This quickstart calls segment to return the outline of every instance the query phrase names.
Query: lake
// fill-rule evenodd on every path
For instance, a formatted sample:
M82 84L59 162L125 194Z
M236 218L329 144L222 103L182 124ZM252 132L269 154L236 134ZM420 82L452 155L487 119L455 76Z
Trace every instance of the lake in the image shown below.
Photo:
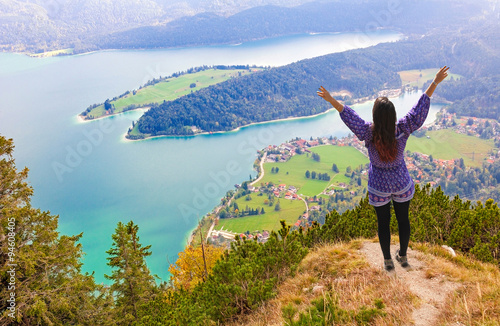
M344 136L349 132L334 111L314 118L255 125L225 134L202 135L188 138L161 138L132 142L123 140L125 132L142 113L136 111L96 121L78 123L76 116L91 104L101 102L135 88L155 77L164 76L196 66L241 64L277 66L316 56L400 39L403 35L392 31L379 31L370 33L305 34L235 45L140 51L106 51L68 57L34 58L18 54L0 53L0 88L2 92L2 104L0 108L0 134L14 140L17 169L27 166L30 170L29 181L35 190L32 205L59 215L59 229L61 233L71 235L83 232L84 271L94 272L97 282L107 282L102 275L112 273L106 264L106 252L112 245L111 237L119 221L126 222L133 220L138 226L142 245L152 245L153 255L146 259L151 270L163 280L168 280L168 264L174 262L199 219L219 203L221 197L236 185L257 174L252 167L257 151L270 144L278 144L295 137ZM405 95L393 100L401 117L418 98L419 93ZM371 103L354 106L366 119L370 117ZM440 107L434 104L431 111L435 113Z

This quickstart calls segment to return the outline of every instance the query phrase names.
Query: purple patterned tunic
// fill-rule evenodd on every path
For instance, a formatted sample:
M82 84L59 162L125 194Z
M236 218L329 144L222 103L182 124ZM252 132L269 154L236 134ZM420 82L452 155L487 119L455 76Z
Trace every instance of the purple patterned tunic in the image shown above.
M398 152L395 160L391 162L383 162L380 158L376 149L372 141L372 132L371 127L372 123L365 122L355 111L346 105L340 115L341 118L347 126L361 141L365 141L365 145L368 149L370 164L368 175L368 188L370 204L374 206L381 206L387 204L392 199L397 202L404 202L409 200L413 197L414 191L414 183L410 176L404 161L404 152L407 140L411 134L422 126L428 114L430 103L430 99L424 92L419 100L407 114L397 122L396 133Z

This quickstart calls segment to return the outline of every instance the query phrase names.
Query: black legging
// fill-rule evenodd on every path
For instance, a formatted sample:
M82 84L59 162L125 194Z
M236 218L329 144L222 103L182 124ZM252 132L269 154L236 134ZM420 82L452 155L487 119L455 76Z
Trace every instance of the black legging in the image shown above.
M378 235L381 248L383 253L384 259L391 259L390 246L391 235L390 230L390 221L391 217L390 208L390 202L383 206L375 207L378 223ZM410 234L409 209L410 201L400 203L393 201L394 210L398 222L400 245L400 256L406 256L407 247L409 242Z

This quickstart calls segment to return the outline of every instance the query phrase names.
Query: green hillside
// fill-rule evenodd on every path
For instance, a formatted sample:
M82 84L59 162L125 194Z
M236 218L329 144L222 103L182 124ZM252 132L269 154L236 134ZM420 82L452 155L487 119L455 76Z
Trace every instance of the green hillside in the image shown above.
M485 157L487 157L489 152L495 148L493 140L487 140L458 133L450 129L440 129L442 130L427 131L426 136L419 138L412 136L409 138L406 149L415 152L431 155L437 159L449 160L463 158L465 164L469 166L475 166L480 167Z
M307 196L313 196L321 194L329 185L337 186L341 183L349 184L350 179L344 175L348 166L354 169L369 162L366 157L353 147L347 146L342 147L338 146L325 145L314 147L309 150L320 155L320 162L313 160L311 156L306 154L293 156L289 161L282 163L264 163L264 169L265 173L264 178L259 182L263 183L272 182L276 184L280 184L293 185L298 189L297 193ZM305 173L307 170L319 173L328 173L332 180L328 181L306 178ZM339 173L334 173L331 168L334 163L338 166ZM279 168L279 173L275 174L271 173L272 167Z

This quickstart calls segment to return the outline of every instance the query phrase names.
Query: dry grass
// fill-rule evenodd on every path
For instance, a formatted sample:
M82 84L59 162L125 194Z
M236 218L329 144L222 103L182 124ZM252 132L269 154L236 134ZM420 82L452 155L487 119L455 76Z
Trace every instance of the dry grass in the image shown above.
M324 296L338 302L338 307L348 311L358 311L362 306L373 307L375 299L381 299L386 306L383 311L387 314L383 317L376 317L372 325L401 325L410 319L414 306L418 300L403 284L379 270L370 267L364 257L358 250L361 245L361 240L345 244L325 245L315 249L307 255L301 263L297 274L283 283L279 288L277 297L264 305L257 311L252 314L241 317L238 321L227 325L286 325L282 315L282 307L291 305L297 309L296 318L300 312L306 312L311 306L313 300ZM315 286L324 288L321 290L313 290ZM353 320L352 324L357 325Z
M444 306L439 317L438 324L452 325L500 325L500 270L496 265L484 263L460 255L453 257L444 249L440 247L421 244L414 244L413 248L423 253L419 258L425 261L429 265L428 275L443 275L461 285L458 290L449 297Z

